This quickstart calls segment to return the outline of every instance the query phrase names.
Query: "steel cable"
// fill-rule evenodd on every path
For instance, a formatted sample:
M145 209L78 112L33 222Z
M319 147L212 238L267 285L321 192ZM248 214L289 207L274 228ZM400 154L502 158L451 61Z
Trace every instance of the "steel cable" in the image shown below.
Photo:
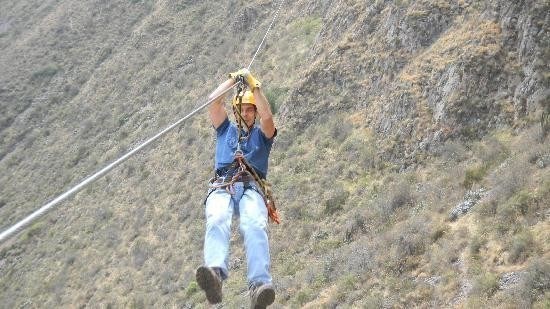
M281 0L281 1L277 10L267 30L258 47L255 53L252 58L252 59L247 68L248 69L250 70L250 68L255 59L267 36L275 21L282 6L284 2L284 0Z

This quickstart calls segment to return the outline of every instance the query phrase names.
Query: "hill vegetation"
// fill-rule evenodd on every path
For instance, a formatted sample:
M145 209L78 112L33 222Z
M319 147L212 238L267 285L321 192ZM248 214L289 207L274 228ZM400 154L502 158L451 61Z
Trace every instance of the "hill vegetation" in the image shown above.
M275 113L279 134L272 151L268 179L272 183L283 223L270 226L272 268L277 294L275 308L406 308L411 307L486 308L548 308L550 304L550 146L548 134L550 130L550 3L546 0L504 1L434 0L308 1L286 2L266 43L251 68L262 83ZM247 66L273 17L278 1L98 0L2 1L0 5L0 225L1 231L202 104L210 92L234 70ZM55 307L156 307L207 308L206 300L194 280L194 271L202 262L204 217L202 205L213 166L214 133L204 112L102 178L0 248L0 308ZM223 287L225 308L247 306L244 252L236 229L232 238L231 273Z

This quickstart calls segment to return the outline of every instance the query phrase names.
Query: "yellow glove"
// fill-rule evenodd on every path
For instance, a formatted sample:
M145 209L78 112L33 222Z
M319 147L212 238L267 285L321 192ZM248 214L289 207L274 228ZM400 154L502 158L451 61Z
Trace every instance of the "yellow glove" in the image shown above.
M241 70L231 73L229 73L229 78L235 79L235 80L240 76L244 76L244 73L249 71L245 69L241 69Z
M241 76L244 78L245 82L251 90L255 88L257 88L261 87L261 82L256 79L250 72L248 69L244 68L236 72L228 74L230 78L235 79L239 76Z
M249 69L242 69L245 70L245 74L243 75L245 78L245 80L249 88L252 90L255 88L260 88L261 86L261 82L254 77L248 70Z

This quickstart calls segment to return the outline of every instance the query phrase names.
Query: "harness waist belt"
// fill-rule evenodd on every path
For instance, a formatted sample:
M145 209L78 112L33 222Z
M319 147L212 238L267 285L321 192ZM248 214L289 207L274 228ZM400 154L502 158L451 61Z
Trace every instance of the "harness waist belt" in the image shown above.
M249 183L256 182L253 176L252 176L248 174L241 174L243 175L239 175L234 178L236 176L224 176L218 177L212 182L216 183L220 183L219 184L227 182L240 182Z
M239 169L239 167L235 164L230 164L230 165L220 168L219 168L215 170L216 178L220 177L224 177L229 178L233 176L238 173ZM259 178L265 179L265 177L263 174L253 167L252 167L256 173L261 177ZM254 180L252 176L250 180Z

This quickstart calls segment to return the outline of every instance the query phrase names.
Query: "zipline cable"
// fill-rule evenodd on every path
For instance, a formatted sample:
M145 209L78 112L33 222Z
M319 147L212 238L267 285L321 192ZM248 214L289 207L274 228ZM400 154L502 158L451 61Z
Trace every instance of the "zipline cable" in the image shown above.
M258 47L255 53L252 58L252 59L247 68L249 70L256 57L266 38L275 21L282 6L284 2L284 0L281 0L281 1L277 10L267 30Z
M22 231L25 228L46 214L61 202L85 188L88 185L101 177L128 159L133 155L145 147L163 136L189 118L193 116L220 97L240 84L240 82L238 82L215 97L209 100L187 115L166 128L159 133L144 142L105 167L54 199L9 228L0 233L0 244ZM248 67L249 70L262 46L283 4L284 0L281 0L278 10L277 10L273 19L259 45Z

